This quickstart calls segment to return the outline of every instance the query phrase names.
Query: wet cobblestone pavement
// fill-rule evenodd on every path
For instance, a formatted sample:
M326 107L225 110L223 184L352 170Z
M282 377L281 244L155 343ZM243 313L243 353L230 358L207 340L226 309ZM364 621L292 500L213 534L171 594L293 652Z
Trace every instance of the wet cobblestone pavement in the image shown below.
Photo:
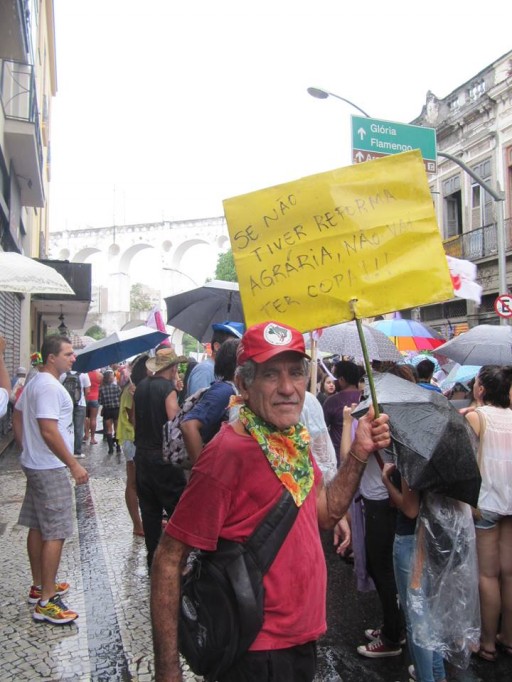
M26 548L27 530L16 524L24 493L25 481L14 445L7 448L0 457L0 563L2 576L0 594L0 682L64 681L83 682L131 681L148 682L153 679L152 644L149 617L149 587L143 539L134 536L124 500L125 470L124 456L107 455L107 445L100 440L98 445L84 447L85 458L80 461L90 472L89 484L75 488L75 534L64 545L59 577L72 585L64 601L81 615L74 623L61 626L33 622L31 615L33 608L26 602L31 581ZM333 554L329 539L325 539L329 578L328 613L329 631L320 643L317 682L408 682L406 656L376 661L361 658L354 651L365 628L379 625L375 594L356 594L352 569ZM496 665L474 660L467 672L448 675L450 680L464 682L512 682L512 660L500 655ZM202 678L185 669L184 682L201 682Z
M24 492L25 483L14 447L4 452L0 461L0 552L3 578L1 599L2 617L0 624L0 681L39 680L133 680L148 681L152 679L152 650L148 606L149 583L147 573L143 538L134 537L124 501L124 458L107 455L106 444L84 447L86 456L81 462L89 470L90 483L76 488L75 534L64 545L59 577L72 585L64 601L79 614L79 619L73 623L61 626L34 622L31 617L32 607L26 601L31 580L25 544L27 531L16 523Z

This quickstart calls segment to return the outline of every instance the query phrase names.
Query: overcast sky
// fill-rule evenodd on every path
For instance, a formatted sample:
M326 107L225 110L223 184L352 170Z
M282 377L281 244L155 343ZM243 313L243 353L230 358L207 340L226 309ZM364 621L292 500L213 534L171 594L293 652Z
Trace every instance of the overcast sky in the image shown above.
M336 99L316 100L305 92L310 85L322 87L352 100L376 118L408 123L420 113L429 89L441 99L512 48L509 14L502 0L490 0L474 8L464 0L426 2L361 0L350 8L344 0L257 0L86 0L55 0L58 91L53 103L52 142L51 221L52 230L222 215L222 199L351 163L351 107Z

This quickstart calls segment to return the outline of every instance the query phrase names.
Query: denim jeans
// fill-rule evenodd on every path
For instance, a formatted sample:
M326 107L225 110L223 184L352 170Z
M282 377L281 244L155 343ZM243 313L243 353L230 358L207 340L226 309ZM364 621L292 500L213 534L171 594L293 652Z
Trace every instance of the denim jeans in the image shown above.
M407 590L411 571L411 567L415 545L415 535L395 535L393 550L394 571L400 602L405 615L407 635L407 644L415 669L417 682L437 682L446 678L443 659L439 653L419 647L413 640L410 614L407 605Z
M84 426L86 414L86 407L78 405L74 407L73 414L74 436L74 454L82 454L82 440L84 436Z

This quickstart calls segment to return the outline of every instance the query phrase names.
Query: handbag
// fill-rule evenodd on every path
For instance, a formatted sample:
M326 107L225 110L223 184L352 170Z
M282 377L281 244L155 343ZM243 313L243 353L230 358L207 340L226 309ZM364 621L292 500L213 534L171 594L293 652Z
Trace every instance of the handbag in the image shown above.
M229 668L250 646L262 627L264 616L264 596L263 577L270 567L295 520L298 510L289 492L285 490L277 503L244 543L219 539L217 550L212 552L202 551L194 552L189 566L182 579L178 629L179 650L194 673L205 676L207 680L214 680Z

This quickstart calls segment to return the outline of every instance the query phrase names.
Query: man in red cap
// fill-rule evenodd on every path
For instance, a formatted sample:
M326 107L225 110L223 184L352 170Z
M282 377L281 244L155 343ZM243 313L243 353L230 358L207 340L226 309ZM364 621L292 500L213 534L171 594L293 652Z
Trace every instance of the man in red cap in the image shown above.
M238 348L236 381L242 403L237 421L225 425L204 449L193 469L190 480L168 524L154 558L152 573L151 604L157 682L180 682L182 678L179 662L177 638L181 570L189 549L215 550L219 538L241 542L245 541L279 499L284 487L288 489L299 511L292 527L264 579L265 598L263 626L247 652L240 657L227 672L218 677L219 682L264 682L271 679L277 682L311 682L315 674L315 642L325 632L326 568L318 527L332 528L345 513L356 490L369 455L375 450L389 445L390 440L386 414L374 419L373 410L360 419L350 455L333 480L326 485L310 452L308 432L299 421L308 381L308 358L301 333L282 323L267 322L248 328Z

